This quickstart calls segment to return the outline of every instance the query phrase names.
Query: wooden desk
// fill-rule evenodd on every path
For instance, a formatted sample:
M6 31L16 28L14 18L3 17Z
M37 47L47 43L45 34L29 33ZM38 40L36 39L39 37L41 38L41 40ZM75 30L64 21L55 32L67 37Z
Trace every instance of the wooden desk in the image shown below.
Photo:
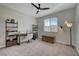
M23 36L27 36L27 34L23 33L19 33L17 34L9 35L9 37L14 36L16 36L18 40L17 39L17 44L20 45L20 37Z
M16 44L20 45L20 38L22 36L26 36L28 35L24 33L15 34L18 36L18 40L19 42Z

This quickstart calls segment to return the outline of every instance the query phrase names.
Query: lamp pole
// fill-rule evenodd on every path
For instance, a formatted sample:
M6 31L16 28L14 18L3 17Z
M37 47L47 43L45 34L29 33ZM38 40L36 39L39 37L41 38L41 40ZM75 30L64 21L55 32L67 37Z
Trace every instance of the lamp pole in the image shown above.
M72 30L70 26L70 46L72 46Z
M75 48L72 44L72 27L70 27L70 46L74 49Z
M70 29L70 45L68 46L70 46L74 49L75 48L72 44L72 26L73 26L72 22L66 21L65 22L66 26Z

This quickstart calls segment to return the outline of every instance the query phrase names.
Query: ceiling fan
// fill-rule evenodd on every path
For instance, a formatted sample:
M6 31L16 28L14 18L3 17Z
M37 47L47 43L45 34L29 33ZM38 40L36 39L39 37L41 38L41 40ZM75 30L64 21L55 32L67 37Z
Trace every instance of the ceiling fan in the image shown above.
M40 5L42 4L38 4L38 6L33 3L31 3L37 10L36 14L38 14L40 10L47 10L51 8L41 8Z

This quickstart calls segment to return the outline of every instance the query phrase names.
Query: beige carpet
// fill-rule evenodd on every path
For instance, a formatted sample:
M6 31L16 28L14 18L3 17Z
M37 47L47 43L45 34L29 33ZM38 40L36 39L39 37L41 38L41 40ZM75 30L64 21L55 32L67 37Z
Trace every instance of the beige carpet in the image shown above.
M71 47L60 44L57 43L53 44L41 41L42 40L32 40L31 42L27 44L28 43L24 43L19 46L18 45L6 48L0 49L0 55L3 56L76 56L77 55L76 51L71 48Z

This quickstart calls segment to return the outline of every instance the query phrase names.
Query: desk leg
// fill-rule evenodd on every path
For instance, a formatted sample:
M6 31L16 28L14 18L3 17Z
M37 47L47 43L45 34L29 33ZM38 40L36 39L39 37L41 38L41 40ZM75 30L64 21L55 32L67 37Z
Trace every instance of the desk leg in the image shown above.
M20 36L18 34L18 45L20 45Z

